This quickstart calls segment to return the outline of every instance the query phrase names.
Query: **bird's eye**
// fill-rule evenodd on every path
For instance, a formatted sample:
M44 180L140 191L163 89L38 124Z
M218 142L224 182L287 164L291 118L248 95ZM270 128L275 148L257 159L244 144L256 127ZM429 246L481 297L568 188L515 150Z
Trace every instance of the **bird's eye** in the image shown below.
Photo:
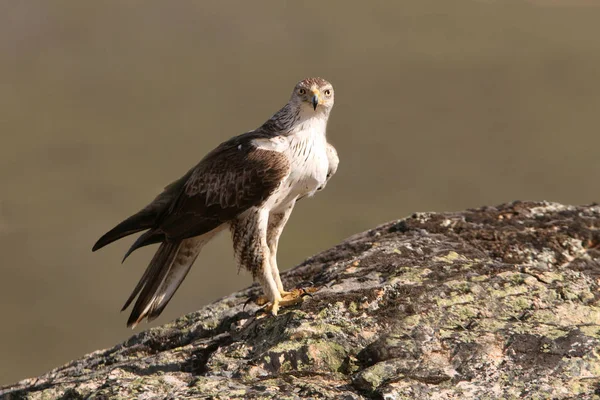
M331 90L327 89L329 90L325 90L324 93L326 96L330 96L331 94Z
M299 95L304 95L306 92L306 90L304 89L299 89L298 92Z

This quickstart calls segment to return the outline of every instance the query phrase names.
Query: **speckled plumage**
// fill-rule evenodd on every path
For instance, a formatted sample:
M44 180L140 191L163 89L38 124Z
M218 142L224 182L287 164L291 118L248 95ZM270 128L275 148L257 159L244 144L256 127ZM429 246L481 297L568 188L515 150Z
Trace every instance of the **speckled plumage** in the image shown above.
M334 101L332 85L320 78L309 78L297 84L288 103L257 129L232 138L214 149L183 177L171 184L144 209L122 222L97 241L93 251L125 236L145 230L125 256L140 247L156 243L162 243L150 264L125 305L124 310L138 296L127 324L133 327L143 319L153 320L161 313L185 277L204 244L222 229L229 228L232 234L235 256L239 267L249 270L260 283L268 299L276 306L284 292L276 261L276 255L279 237L298 199L312 195L323 187L335 172L339 161L336 150L326 141L326 125Z

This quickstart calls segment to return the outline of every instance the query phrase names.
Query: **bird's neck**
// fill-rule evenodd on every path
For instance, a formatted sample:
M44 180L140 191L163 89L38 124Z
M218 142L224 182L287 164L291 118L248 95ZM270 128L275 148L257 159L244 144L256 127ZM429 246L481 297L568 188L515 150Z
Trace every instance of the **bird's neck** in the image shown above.
M289 131L290 135L307 135L317 137L325 137L326 133L327 120L328 120L327 116L321 113L314 113L307 113L299 118L294 125Z
M260 127L264 130L280 135L282 134L286 136L299 134L305 132L311 132L312 134L325 136L329 113L324 110L313 110L308 107L293 107L289 104L287 104Z

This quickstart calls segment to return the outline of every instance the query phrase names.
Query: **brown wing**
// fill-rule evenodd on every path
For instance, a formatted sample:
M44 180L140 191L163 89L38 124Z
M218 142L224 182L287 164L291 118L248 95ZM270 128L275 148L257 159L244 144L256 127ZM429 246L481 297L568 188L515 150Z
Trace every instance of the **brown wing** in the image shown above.
M289 159L279 152L257 148L251 143L255 135L245 134L234 138L224 143L211 152L193 169L179 194L172 202L170 206L159 218L156 229L170 241L181 240L208 232L225 222L229 221L253 206L258 206L272 194L289 172Z

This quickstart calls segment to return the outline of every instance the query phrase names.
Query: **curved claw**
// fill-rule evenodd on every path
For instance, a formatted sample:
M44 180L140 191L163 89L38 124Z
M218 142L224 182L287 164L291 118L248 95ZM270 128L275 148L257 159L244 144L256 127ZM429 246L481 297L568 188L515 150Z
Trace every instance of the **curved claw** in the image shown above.
M250 297L244 302L244 304L242 310L243 311L245 311L245 307L250 303L255 301L256 300Z

